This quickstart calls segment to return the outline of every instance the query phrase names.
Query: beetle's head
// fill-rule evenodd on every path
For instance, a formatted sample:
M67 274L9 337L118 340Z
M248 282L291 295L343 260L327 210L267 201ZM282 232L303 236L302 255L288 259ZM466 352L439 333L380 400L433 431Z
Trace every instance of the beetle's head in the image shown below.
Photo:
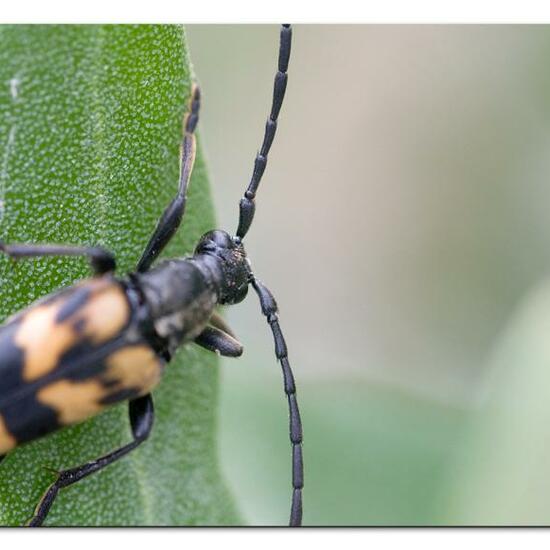
M212 230L203 235L199 241L195 250L195 254L210 255L219 259L222 272L221 283L221 304L234 304L243 301L247 294L251 276L251 268L242 243L238 238L233 238L226 232L222 230Z

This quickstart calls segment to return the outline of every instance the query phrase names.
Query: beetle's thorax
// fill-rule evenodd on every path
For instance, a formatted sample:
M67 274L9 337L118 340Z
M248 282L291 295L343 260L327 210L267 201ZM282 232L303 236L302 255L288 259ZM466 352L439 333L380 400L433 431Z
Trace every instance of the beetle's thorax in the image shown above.
M135 276L149 310L155 332L160 339L165 342L168 351L172 352L180 345L195 338L202 332L219 300L220 290L220 274L215 263L198 258L187 258L165 261L146 273Z

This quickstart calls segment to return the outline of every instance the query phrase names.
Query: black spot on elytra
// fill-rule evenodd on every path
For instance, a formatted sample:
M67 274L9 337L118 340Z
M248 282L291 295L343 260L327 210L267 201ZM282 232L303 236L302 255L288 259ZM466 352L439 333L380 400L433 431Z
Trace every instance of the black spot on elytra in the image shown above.
M70 348L66 353L61 356L59 363L58 370L63 373L63 378L73 381L80 381L96 377L107 369L102 358L94 361L89 358L98 353L102 356L101 348L89 341L85 340Z
M76 321L72 324L73 329L78 335L82 335L86 326L86 320L83 318L81 318Z
M73 315L88 302L92 294L91 288L83 287L75 290L73 294L69 297L68 297L59 310L54 321L59 324L61 323Z
M32 440L47 434L57 429L60 425L57 418L57 414L55 410L39 402L36 398L36 393L30 393L23 396L16 401L0 409L8 431L14 436L18 443L21 443Z
M38 402L36 398L36 392L20 393L26 383L22 377L24 358L24 353L15 343L15 336L20 325L20 321L6 325L0 329L0 384L0 414L3 418L8 431L20 443L34 439L59 427L56 413L53 409Z
M20 320L4 326L0 330L0 393L0 404L16 388L20 387L22 383L22 374L24 363L24 352L15 343L15 337L20 325Z
M107 389L111 388L120 384L119 380L111 379L103 379L102 377L101 382L102 386L106 389Z

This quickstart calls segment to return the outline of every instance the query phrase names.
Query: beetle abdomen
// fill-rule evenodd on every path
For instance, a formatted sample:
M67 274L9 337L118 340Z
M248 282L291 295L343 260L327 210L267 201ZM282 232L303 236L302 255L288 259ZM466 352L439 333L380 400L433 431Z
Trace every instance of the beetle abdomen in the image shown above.
M79 422L99 412L113 403L147 393L159 380L164 364L146 342L140 340L138 331L129 331L132 325L132 309L123 287L111 277L87 280L37 303L11 319L0 330L0 455L21 443L34 439L62 426Z

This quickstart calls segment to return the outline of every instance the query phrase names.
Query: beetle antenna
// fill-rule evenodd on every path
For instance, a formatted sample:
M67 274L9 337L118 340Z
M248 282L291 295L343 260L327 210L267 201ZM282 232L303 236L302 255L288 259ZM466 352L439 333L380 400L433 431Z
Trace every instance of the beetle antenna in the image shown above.
M265 132L262 146L256 157L250 182L239 205L239 221L236 236L241 240L245 237L252 223L255 210L255 204L254 200L263 174L266 167L268 154L274 139L277 127L277 121L284 97L287 84L287 72L291 48L292 29L290 25L286 24L281 26L278 65L278 70L275 76L271 111L266 123Z
M271 291L253 276L251 276L251 283L259 298L262 311L271 329L275 347L275 354L281 365L284 382L284 390L288 400L289 416L289 433L292 446L292 483L293 489L291 510L289 526L300 526L302 519L302 492L304 481L302 446L302 424L296 394L296 389L293 374L289 362L287 348L278 318L278 307Z

